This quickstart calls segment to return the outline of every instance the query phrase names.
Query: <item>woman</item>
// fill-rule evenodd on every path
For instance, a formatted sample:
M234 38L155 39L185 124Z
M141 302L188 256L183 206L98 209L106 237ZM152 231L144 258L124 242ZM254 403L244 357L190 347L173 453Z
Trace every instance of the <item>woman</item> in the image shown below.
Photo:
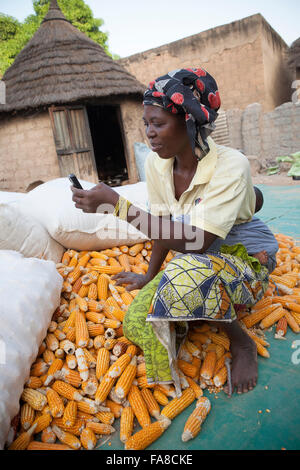
M240 326L235 315L234 304L253 304L263 296L268 284L268 270L262 266L255 270L246 252L209 253L209 247L219 237L224 239L234 224L250 221L255 211L255 197L248 160L239 151L216 145L210 137L220 104L220 99L215 80L202 68L176 70L151 82L144 95L144 120L147 135L153 152L147 157L146 172L150 209L149 213L136 208L102 182L89 191L72 189L75 206L86 212L110 212L134 225L155 242L148 271L145 276L132 273L121 273L115 277L117 284L127 283L127 290L143 288L130 307L124 321L124 333L144 349L148 382L174 382L176 390L180 390L178 372L175 365L176 353L176 340L186 334L188 321L208 320L226 332L230 340L232 358L231 385L224 390L230 395L236 387L237 393L247 392L255 387L257 380L257 356L255 343ZM158 272L170 248L182 254L172 260L164 271Z

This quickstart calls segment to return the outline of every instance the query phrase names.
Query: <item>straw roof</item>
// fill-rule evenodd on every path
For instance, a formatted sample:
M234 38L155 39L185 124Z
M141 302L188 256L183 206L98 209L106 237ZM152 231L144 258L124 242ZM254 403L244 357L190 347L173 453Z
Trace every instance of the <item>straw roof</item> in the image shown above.
M51 0L49 9L39 29L17 56L13 64L6 72L3 77L6 87L6 105L0 105L0 113L55 104L67 103L85 99L103 98L108 96L141 95L145 87L140 83L119 64L108 56L102 47L77 29L65 18L58 5L56 0Z
M298 67L300 67L300 38L299 38L293 42L290 47L289 52L289 65L295 68Z

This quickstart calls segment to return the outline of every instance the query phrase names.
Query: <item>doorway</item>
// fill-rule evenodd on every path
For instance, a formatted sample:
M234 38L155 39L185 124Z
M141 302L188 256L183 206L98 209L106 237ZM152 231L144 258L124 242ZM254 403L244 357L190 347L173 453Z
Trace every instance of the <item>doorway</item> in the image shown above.
M128 173L120 121L120 111L118 106L87 106L87 111L93 145L96 164L99 180L111 186L118 186L128 180Z

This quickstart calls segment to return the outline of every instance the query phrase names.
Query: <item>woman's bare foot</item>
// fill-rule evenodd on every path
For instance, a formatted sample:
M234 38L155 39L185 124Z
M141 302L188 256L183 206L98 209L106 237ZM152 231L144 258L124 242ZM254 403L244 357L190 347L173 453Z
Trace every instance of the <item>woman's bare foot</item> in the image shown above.
M231 388L228 383L224 387L224 391L228 394L229 398L236 388L237 394L245 393L251 390L256 386L257 380L257 349L255 344L249 336L240 326L237 320L234 320L231 324L223 325L221 326L227 334L230 340L230 350L232 355L231 372Z

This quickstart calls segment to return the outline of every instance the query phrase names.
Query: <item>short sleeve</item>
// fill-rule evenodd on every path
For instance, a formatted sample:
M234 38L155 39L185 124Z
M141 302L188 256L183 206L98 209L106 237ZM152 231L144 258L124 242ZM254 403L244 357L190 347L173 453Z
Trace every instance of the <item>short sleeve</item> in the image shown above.
M145 166L146 178L147 187L148 195L148 207L151 214L157 216L163 216L170 215L170 211L164 199L162 192L158 183L161 179L161 175L157 171L154 164L152 152L147 158Z
M254 213L255 205L255 195L253 187L248 185L246 181L241 175L231 176L220 176L214 177L206 190L203 198L199 204L192 208L190 223L195 226L214 234L224 239L230 231L234 224L240 219L246 220L250 221Z

